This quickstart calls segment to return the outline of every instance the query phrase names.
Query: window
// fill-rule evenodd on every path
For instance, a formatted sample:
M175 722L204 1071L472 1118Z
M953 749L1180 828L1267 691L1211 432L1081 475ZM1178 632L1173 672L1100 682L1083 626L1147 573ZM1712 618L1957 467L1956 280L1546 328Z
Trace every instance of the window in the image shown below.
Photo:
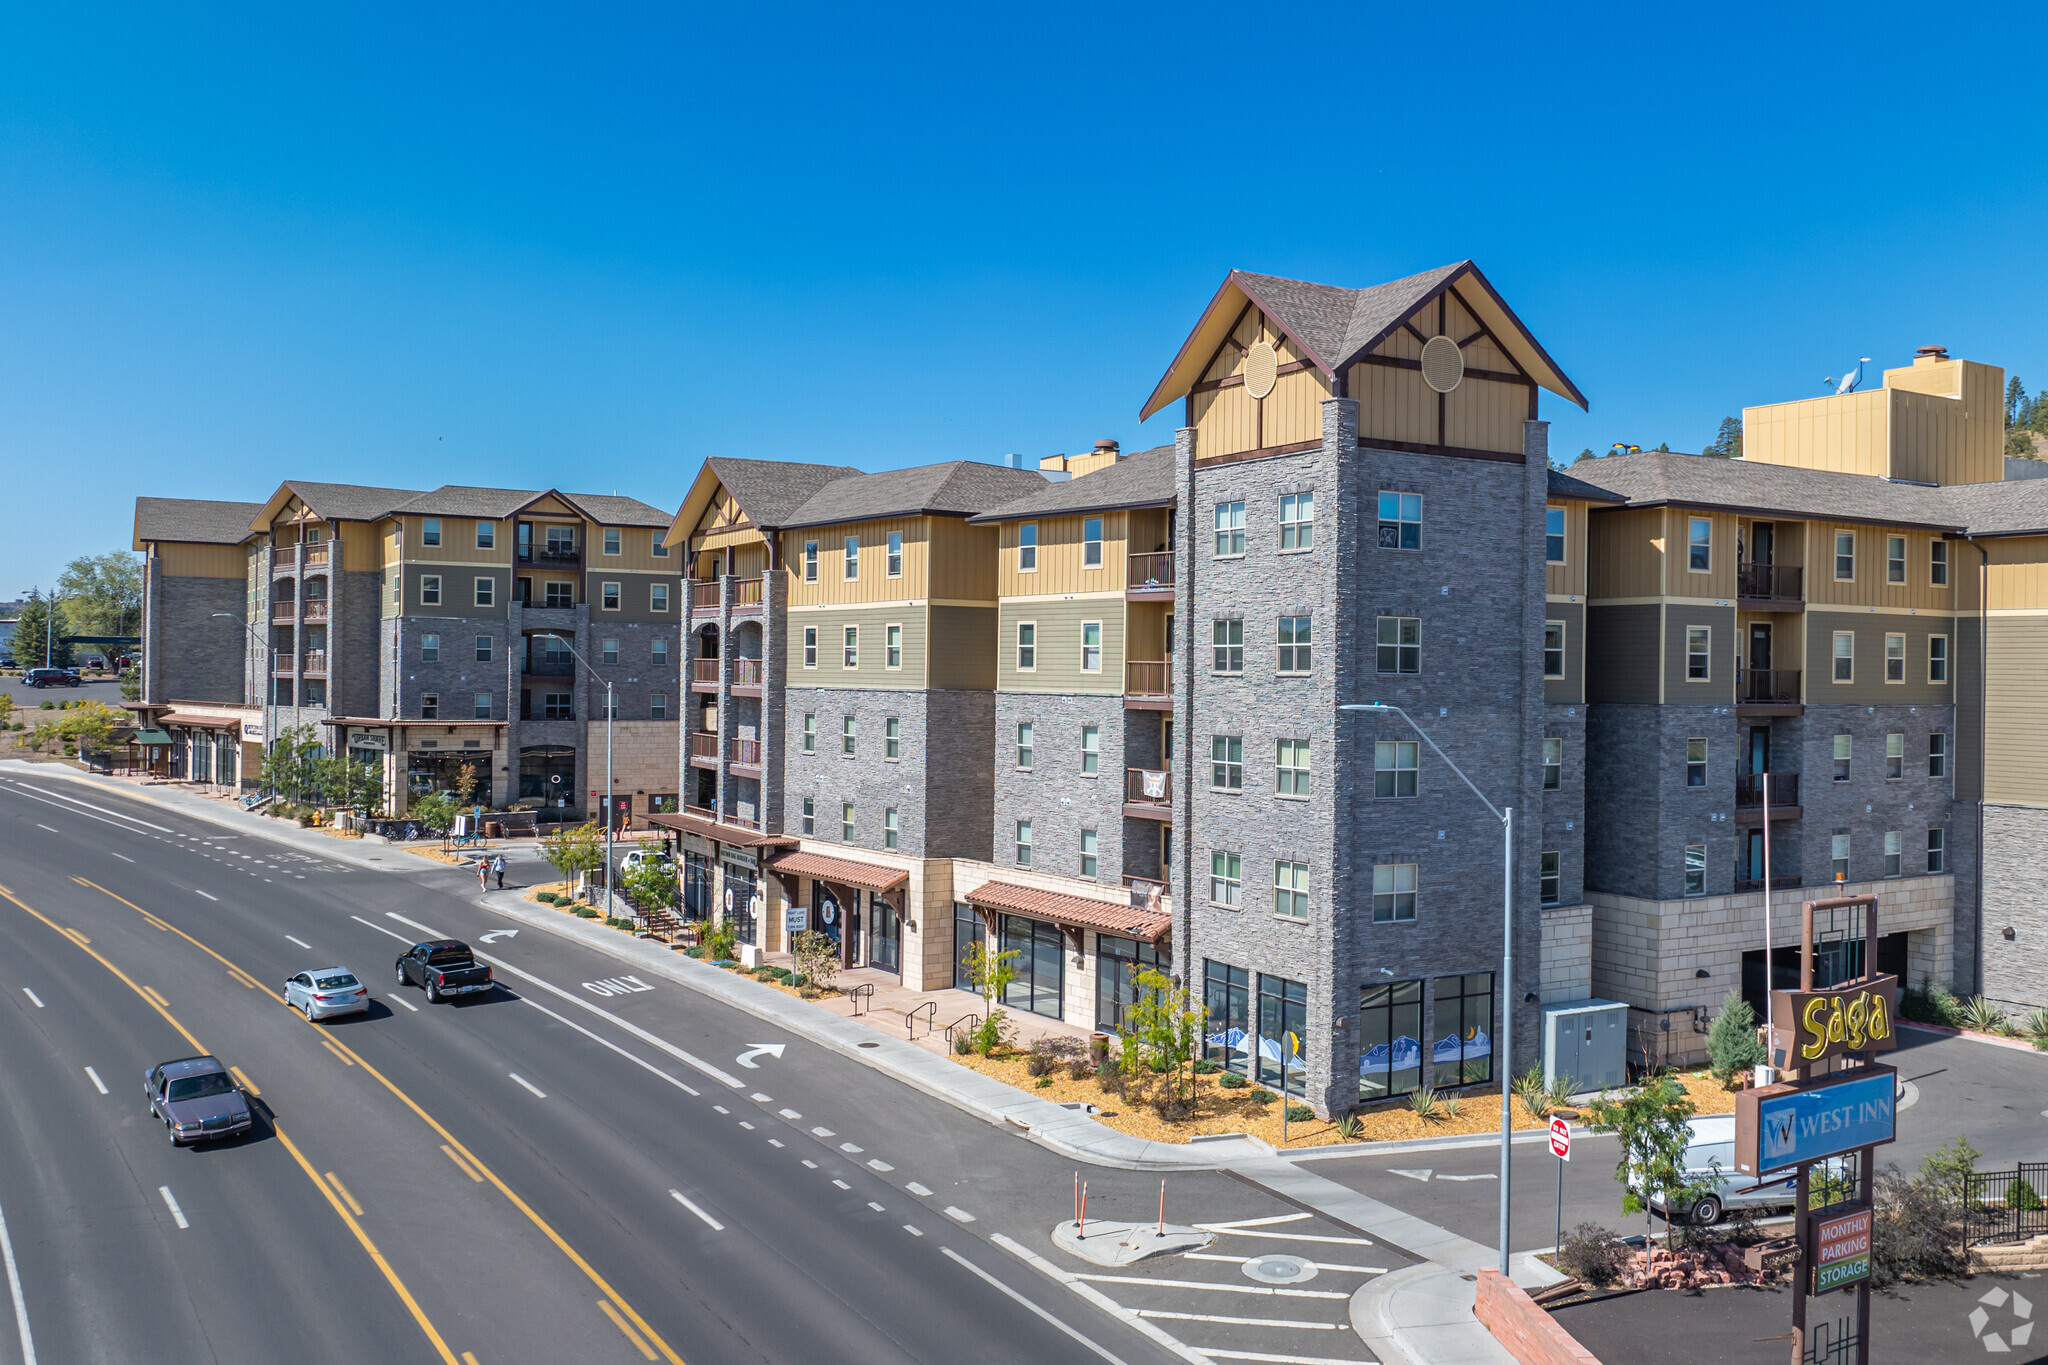
M1241 857L1237 853L1212 852L1210 898L1211 903L1235 908L1241 904Z
M1103 563L1103 520L1099 517L1084 518L1083 531L1083 568L1101 568Z
M1687 677L1689 681L1710 679L1710 641L1711 629L1707 627L1687 627Z
M858 666L858 650L859 626L845 626L843 630L843 657L842 668L855 670Z
M1283 616L1278 619L1278 671L1282 673L1306 673L1311 671L1311 618L1307 616Z
M666 719L666 701L665 694L658 692L650 693L649 703L650 707L650 718L659 721Z
M1378 493L1378 521L1379 549L1417 550L1421 548L1422 499L1420 495L1385 491Z
M1277 742L1277 790L1280 795L1306 797L1309 793L1310 765L1310 742L1306 739L1282 739Z
M1887 537L1887 583L1903 585L1906 581L1906 538L1901 535L1892 535Z
M1564 677L1566 672L1565 641L1565 624L1560 621L1547 621L1544 626L1543 645L1543 677L1560 679Z
M1308 864L1301 862L1282 860L1275 862L1275 887L1274 913L1279 916L1299 920L1308 919Z
M489 720L492 716L492 693L485 691L474 693L473 698L473 719Z
M1100 741L1099 727L1094 725L1084 725L1081 729L1081 774L1091 776L1099 775Z
M421 715L423 719L438 719L438 693L424 693L421 698Z
M1711 519L1702 517L1689 518L1688 545L1688 568L1690 572L1709 572L1711 568Z
M885 808L883 827L883 848L891 850L898 848L898 808Z
M1900 733L1888 733L1885 739L1885 777L1889 780L1897 780L1903 777L1904 745L1904 735Z
M601 609L607 611L616 611L620 609L621 597L621 585L616 582L604 582L601 586Z
M1375 924L1413 921L1416 917L1417 865L1412 863L1376 864L1373 869L1373 897L1372 920Z
M1835 581L1853 581L1855 574L1855 536L1853 532L1839 531L1835 535L1834 574Z
M1033 840L1033 826L1030 820L1021 820L1016 822L1014 839L1015 865L1019 867L1030 867L1032 862Z
M1545 545L1546 563L1561 564L1566 562L1566 508L1548 507L1545 516Z
M1377 620L1377 672L1381 674L1419 674L1419 618L1381 616Z
M617 665L620 660L620 640L614 639L603 639L600 643L600 662L609 665Z
M818 629L814 627L805 627L803 634L802 668L813 669L817 667L818 645Z
M1688 898L1705 895L1706 860L1706 846L1702 844L1690 844L1685 847L1683 868L1684 884L1683 894Z
M1884 834L1884 877L1891 878L1901 876L1902 854L1902 831L1889 831Z
M885 572L887 577L901 577L903 573L903 537L901 532L891 532L887 534L886 547L886 559Z
M1085 828L1080 831L1080 875L1085 878L1094 878L1098 876L1098 831L1091 828Z
M1832 637L1833 643L1833 680L1838 683L1853 682L1853 659L1854 637L1853 632L1834 632Z
M400 603L402 599L402 577L394 574L391 582L392 598L394 604Z
M1945 541L1936 540L1930 543L1930 581L1933 586L1944 586L1948 584L1948 547Z
M852 756L856 753L857 725L855 716L848 715L843 717L842 724L842 755Z
M1926 871L1931 874L1938 874L1945 871L1945 830L1937 827L1927 829L1926 848Z
M852 802L843 802L841 817L841 837L843 842L853 842L855 835L855 808Z
M1708 743L1705 738L1688 738L1686 742L1686 788L1691 789L1704 789L1707 784L1707 763Z
M495 537L495 522L479 520L475 524L475 540L476 548L483 549L494 549ZM666 553L665 548L660 552Z
M885 719L884 740L884 758L888 761L899 761L901 756L901 725L900 718L891 716Z
M1948 679L1948 637L1941 635L1929 635L1928 640L1928 682L1936 684L1946 683Z
M1561 854L1556 851L1545 851L1540 854L1540 873L1539 892L1541 904L1558 904L1561 893Z
M1037 523L1025 523L1019 526L1019 554L1018 567L1020 572L1035 572L1037 568L1038 530Z
M1034 755L1034 727L1032 722L1022 722L1016 726L1016 767L1021 770L1029 770L1033 767Z
M667 584L659 583L650 584L650 611L660 613L666 613L669 608L669 588Z
M1242 764L1242 736L1217 735L1212 737L1212 789L1227 791L1241 791L1243 783Z
M1562 755L1564 740L1560 738L1543 738L1542 745L1543 790L1558 790L1561 785L1561 775Z
M803 713L801 728L801 753L812 754L816 752L817 727L816 713Z
M442 530L441 520L437 518L424 518L422 525L422 544L426 546L439 546L442 542L441 534Z
M1852 736L1845 734L1838 734L1833 737L1833 780L1837 782L1845 782L1849 780L1852 748Z
M1419 744L1415 741L1378 741L1375 745L1375 799L1398 799L1417 796Z
M803 569L803 581L809 583L818 582L819 552L819 541L809 540L804 543L802 559Z
M1418 980L1361 987L1359 1040L1360 1056L1359 1101L1370 1102L1415 1092L1422 1085L1422 982Z
M1937 779L1945 777L1948 752L1948 737L1945 733L1935 732L1929 734L1928 761L1928 777Z
M1311 491L1305 493L1282 495L1279 500L1279 549L1283 552L1308 550L1313 548L1314 495Z
M656 638L650 642L650 661L653 666L660 667L665 667L668 660L668 641L664 638Z
M1850 836L1845 833L1839 833L1832 836L1831 845L1831 875L1836 882L1846 881L1849 873L1850 845Z
M489 577L479 577L474 580L474 602L477 607L490 607L494 605L494 579Z
M603 554L609 556L618 556L621 552L621 531L616 528L605 528L603 532Z
M441 601L441 578L437 574L421 577L421 601L423 605L439 605Z
M617 719L617 698L615 692L607 692L601 702L601 718L608 719Z
M1905 679L1905 636L1901 634L1889 634L1885 635L1885 683L1903 683Z
M811 797L804 797L801 804L801 819L800 832L805 835L813 835L815 831L815 799Z
M421 636L420 649L420 658L423 663L431 663L438 662L441 640L440 634L434 633L428 633Z
M1443 1089L1490 1080L1493 1051L1494 975L1488 972L1435 979L1434 986L1434 1030L1439 1036L1432 1049L1434 1086Z
M1244 503L1239 501L1215 504L1214 513L1215 556L1220 557L1242 556L1245 551L1244 524Z
M574 584L570 582L550 581L545 584L544 605L548 608L571 608L574 604Z
M1081 622L1081 652L1080 667L1083 672L1100 672L1102 668L1102 623L1098 622Z
M556 719L574 719L572 693L545 693L543 699L543 718L551 720Z
M885 626L885 669L898 670L902 668L902 635L903 629L900 624L890 624Z
M1220 618L1213 622L1213 669L1216 673L1241 674L1243 670L1243 623L1241 618Z
M1035 671L1035 623L1023 622L1017 625L1017 667L1019 671Z
M658 530L650 533L650 552L652 557L661 558L669 557L669 547L665 542L664 533Z

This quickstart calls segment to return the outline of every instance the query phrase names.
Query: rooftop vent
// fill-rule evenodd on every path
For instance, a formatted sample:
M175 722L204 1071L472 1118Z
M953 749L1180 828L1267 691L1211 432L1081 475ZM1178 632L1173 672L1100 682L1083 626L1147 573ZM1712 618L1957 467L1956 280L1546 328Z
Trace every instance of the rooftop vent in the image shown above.
M1115 456L1120 450L1119 441L1112 439L1100 439L1094 442L1094 449L1096 453L1101 454L1106 453Z
M1916 349L1916 363L1923 361L1930 362L1942 361L1948 358L1947 347L1940 345L1923 345Z

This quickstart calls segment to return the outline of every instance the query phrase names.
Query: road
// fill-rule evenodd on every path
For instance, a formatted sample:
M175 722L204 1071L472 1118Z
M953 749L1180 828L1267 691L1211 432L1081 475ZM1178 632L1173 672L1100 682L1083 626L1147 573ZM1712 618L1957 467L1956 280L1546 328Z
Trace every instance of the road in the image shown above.
M581 984L622 977L618 960L531 928L488 945L505 988L477 1002L436 1006L394 983L392 961L414 939L447 934L476 941L508 924L478 903L470 876L391 852L403 871L367 871L63 781L8 777L0 785L0 1074L11 1100L0 1123L0 1209L19 1263L23 1307L41 1360L309 1360L783 1362L1175 1360L1196 1344L1213 1359L1369 1359L1344 1322L1350 1291L1409 1258L1218 1172L1169 1177L1170 1218L1232 1224L1201 1259L1106 1275L1053 1250L1048 1231L1070 1211L1074 1163L668 980L594 992ZM150 1063L203 1051L221 1057L260 1091L260 1132L217 1148L173 1151L143 1105L139 1076ZM357 970L375 991L369 1017L311 1026L277 998L290 973L336 963ZM1092 1214L1143 1218L1157 1209L1158 1175L1089 1169ZM1274 1250L1312 1253L1318 1282L1283 1296L1254 1284L1242 1263ZM0 1307L0 1362L20 1342Z

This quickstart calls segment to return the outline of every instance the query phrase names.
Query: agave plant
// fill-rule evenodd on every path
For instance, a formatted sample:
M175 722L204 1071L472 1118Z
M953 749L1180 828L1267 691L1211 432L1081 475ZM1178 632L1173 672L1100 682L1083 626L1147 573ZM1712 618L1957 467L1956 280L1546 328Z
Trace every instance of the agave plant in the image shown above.
M1550 1106L1550 1098L1547 1092L1540 1064L1532 1064L1528 1070L1516 1077L1512 1084L1512 1092L1533 1119L1542 1120Z
M1574 1076L1560 1072L1551 1078L1546 1088L1546 1107L1553 1110L1568 1108L1572 1097L1578 1088Z
M2020 1024L2021 1032L2038 1043L2048 1038L2048 1007L2038 1006L2028 1011Z
M1442 1117L1439 1096L1433 1088L1425 1086L1412 1093L1410 1100L1412 1109L1418 1118L1427 1123L1437 1121Z
M1444 1116L1448 1119L1454 1119L1459 1116L1461 1107L1461 1099L1458 1095L1452 1094L1444 1097L1442 1104Z
M2001 1034L2009 1030L2010 1024L2003 1008L1982 995L1971 998L1962 1008L1962 1027L1971 1031L1993 1034Z
M1348 1114L1341 1117L1335 1125L1339 1137L1346 1141L1356 1140L1363 1134L1363 1125L1361 1120L1356 1114Z

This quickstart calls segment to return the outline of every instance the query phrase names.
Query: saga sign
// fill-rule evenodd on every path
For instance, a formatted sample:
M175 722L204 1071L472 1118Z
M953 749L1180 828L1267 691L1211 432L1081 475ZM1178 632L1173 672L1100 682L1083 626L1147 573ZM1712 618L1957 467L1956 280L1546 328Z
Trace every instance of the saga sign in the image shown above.
M1894 1049L1897 1045L1894 1024L1898 978L1886 975L1822 991L1773 991L1771 996L1773 1066L1796 1069L1842 1053Z
M1865 1067L1808 1081L1774 1085L1742 1092L1737 1098L1734 1168L1743 1174L1756 1176L1895 1140L1896 1071L1889 1067Z

